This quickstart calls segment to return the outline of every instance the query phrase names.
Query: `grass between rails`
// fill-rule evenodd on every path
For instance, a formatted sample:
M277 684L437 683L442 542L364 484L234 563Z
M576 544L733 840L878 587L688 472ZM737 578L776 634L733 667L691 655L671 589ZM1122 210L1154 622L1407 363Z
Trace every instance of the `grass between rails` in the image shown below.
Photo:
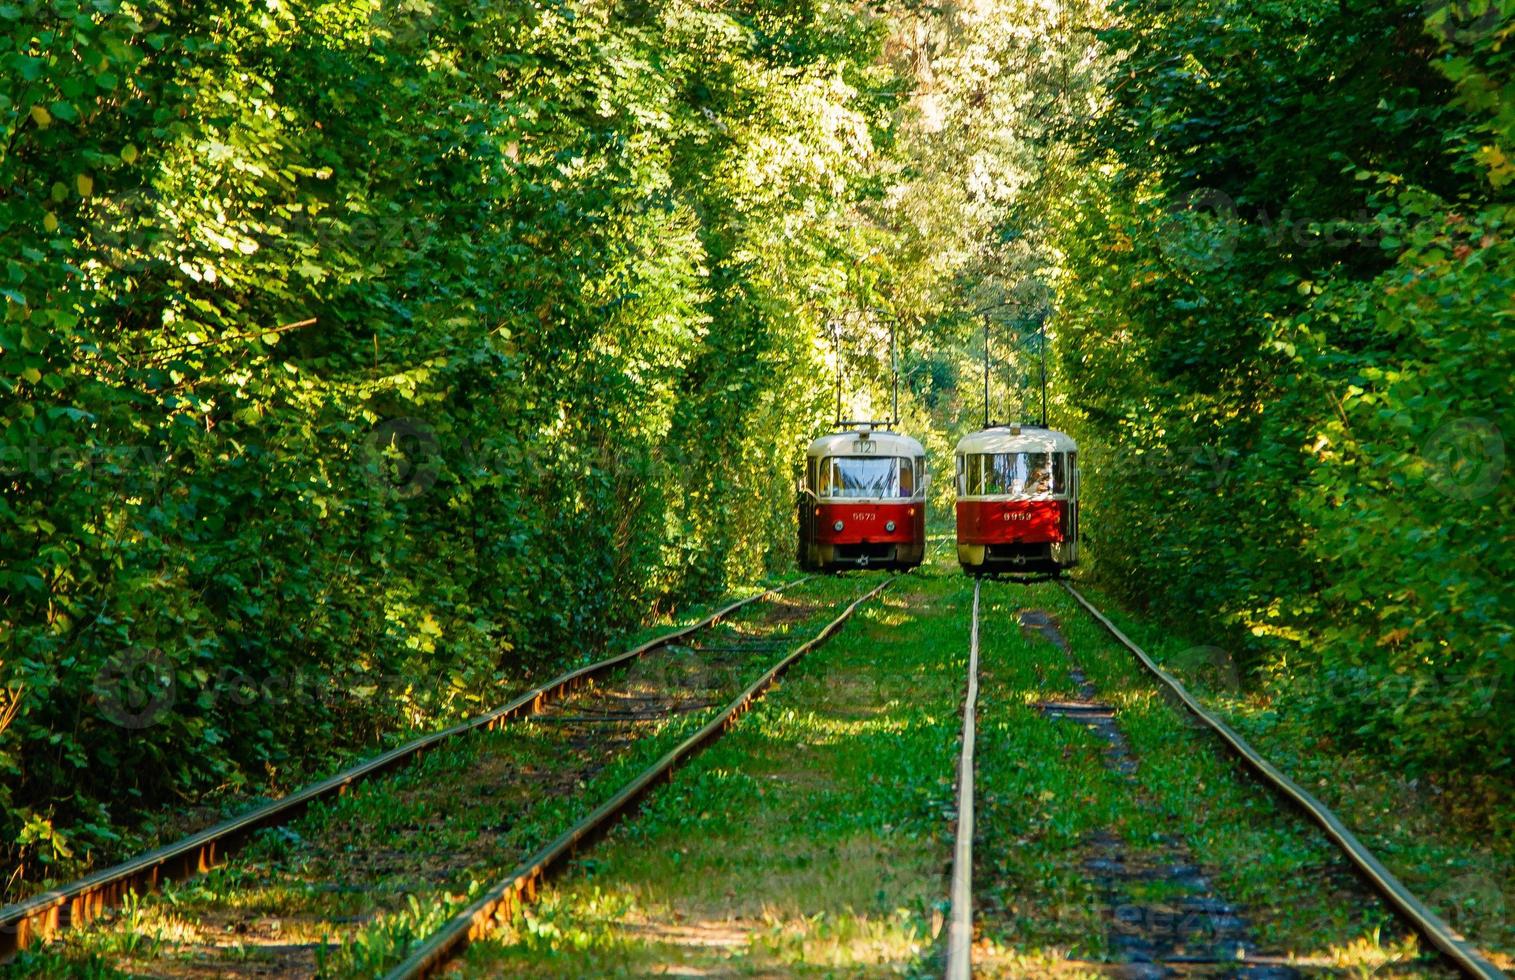
M1418 957L1415 941L1353 875L1347 863L1321 834L1240 770L1218 742L1160 695L1138 666L1060 589L1049 584L1030 587L986 585L982 632L984 675L979 782L981 790L978 894L981 907L982 973L1011 976L1068 975L1089 969L1067 961L1110 961L1104 903L1082 862L1089 854L1087 835L1099 831L1115 834L1134 857L1173 836L1185 842L1217 896L1240 907L1260 950L1295 957L1308 967L1359 974L1448 975L1441 963ZM1141 797L1101 760L1104 744L1077 722L1044 717L1033 705L1075 695L1064 655L1042 637L1022 634L1015 617L1026 608L1044 609L1056 617L1077 661L1097 688L1097 699L1117 708L1116 720L1140 766L1135 774ZM1127 896L1134 904L1162 907L1169 895L1153 893Z
M933 939L942 919L971 582L928 568L867 605L836 638L804 660L735 729L651 796L641 814L577 860L574 869L498 938L475 946L462 966L473 975L640 975L662 969L709 975L879 975L935 972ZM975 896L980 913L977 961L983 976L1093 975L1112 960L1104 896L1084 866L1090 833L1111 832L1135 853L1163 836L1183 838L1219 896L1240 907L1261 950L1300 957L1311 969L1352 975L1445 976L1357 879L1323 836L1242 771L1209 731L1195 728L1125 651L1056 586L985 585ZM525 795L475 795L482 765L539 769L548 778L561 750L542 730L526 741L516 729L468 740L264 838L228 868L133 905L111 923L11 966L10 975L113 976L117 966L185 976L212 972L197 952L209 939L219 946L214 973L254 972L280 962L281 945L303 945L311 968L329 975L372 975L531 849L553 836L710 716L704 710L660 726L587 778L529 805ZM1140 804L1125 781L1101 762L1102 743L1077 722L1047 718L1035 703L1074 695L1064 652L1018 627L1015 616L1027 607L1050 611L1139 760ZM803 586L809 594L851 598L873 582L855 576ZM794 646L837 611L833 607L790 629ZM1158 881L1131 900L1158 905L1169 898Z
M989 975L1024 976L1048 975L1068 970L1067 961L1101 961L1107 956L1099 893L1081 867L1082 842L1089 833L1119 821L1124 805L1101 764L1094 739L1079 726L1050 722L1034 706L1036 701L1068 693L1063 655L1042 640L1037 647L1022 637L1016 618L1031 593L1023 587L986 582L981 595L980 654L980 696L978 718L974 892L976 928L975 965Z
M455 740L391 777L366 783L289 827L266 833L227 866L136 903L128 911L67 935L63 943L24 955L10 966L7 974L109 972L109 963L166 975L222 975L241 972L364 974L396 961L413 939L428 932L453 907L618 789L625 781L709 717L709 709L650 724L623 751L598 753L567 742L563 728L534 722ZM700 634L710 642L783 633L787 649L811 636L859 591L859 582L821 580L795 588L793 598L819 604L806 614L780 608L791 596L749 607L713 633ZM781 651L753 651L742 668L717 678L728 696L779 656ZM637 663L654 687L671 652L653 654ZM768 610L784 618L765 632Z
M1304 720L1280 713L1265 692L1243 682L1225 651L1198 638L1184 637L1137 620L1096 589L1080 586L1084 593L1208 707L1237 729L1257 750L1332 808L1353 831L1413 892L1474 943L1503 971L1515 970L1515 803L1509 795L1471 794L1443 788L1432 778L1415 778L1386 768L1369 749L1341 745L1323 737Z
M641 975L666 970L688 974L754 976L911 974L932 970L932 942L943 921L955 757L967 646L970 585L961 578L925 572L902 580L859 613L836 638L798 664L740 724L651 797L638 817L617 829L497 938L473 945L462 964L466 975L592 976Z

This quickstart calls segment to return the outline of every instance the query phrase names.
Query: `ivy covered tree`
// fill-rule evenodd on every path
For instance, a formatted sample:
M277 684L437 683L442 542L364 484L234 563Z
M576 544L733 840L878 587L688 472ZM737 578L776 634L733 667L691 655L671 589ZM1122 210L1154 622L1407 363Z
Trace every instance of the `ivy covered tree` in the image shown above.
M1103 70L1101 111L1078 140L1070 193L1055 204L1062 282L1059 298L1061 357L1088 451L1088 524L1104 581L1157 613L1241 643L1284 699L1279 710L1313 715L1324 733L1412 767L1508 775L1515 744L1503 724L1515 694L1508 593L1511 502L1503 442L1515 423L1508 394L1512 350L1501 317L1509 285L1509 54L1502 49L1515 25L1507 4L1357 5L1299 2L1244 5L1204 1L1176 5L1114 3L1094 42Z
M727 589L787 560L791 454L815 429L825 389L814 339L824 314L811 289L857 261L850 210L889 131L891 71L878 60L884 23L868 12L766 5L419 2L289 5L239 0L202 4L30 2L0 6L0 188L5 267L0 343L0 618L5 698L3 821L13 857L49 860L102 842L135 807L219 787L286 786L339 750L475 709L507 683L575 656L654 608Z

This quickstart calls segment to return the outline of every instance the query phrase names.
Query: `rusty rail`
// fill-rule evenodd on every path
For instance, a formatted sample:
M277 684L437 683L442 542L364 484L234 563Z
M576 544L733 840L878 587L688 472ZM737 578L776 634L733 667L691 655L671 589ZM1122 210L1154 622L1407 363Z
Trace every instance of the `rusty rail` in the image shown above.
M430 976L442 970L472 942L511 920L518 905L534 899L540 880L584 844L590 843L628 812L656 784L671 777L673 771L707 745L719 738L789 667L833 636L861 605L874 597L894 581L891 577L857 599L817 635L781 659L745 689L714 718L619 790L614 796L521 863L517 868L453 917L412 952L408 958L386 975L386 980L407 980Z
M1063 580L1062 585L1078 603L1213 731L1266 783L1300 807L1346 855L1373 886L1412 926L1465 974L1483 980L1498 980L1505 975L1413 894L1371 852L1327 806L1259 754L1235 730L1205 708L1178 680L1159 666L1153 658L1123 632L1072 585Z
M743 607L778 594L813 577L808 576L725 605L700 621L655 638L630 650L562 674L481 715L397 747L304 788L207 829L57 888L0 908L0 962L39 938L47 938L66 928L86 924L108 908L120 903L128 893L155 890L164 880L177 880L200 874L221 863L257 831L297 819L312 803L341 794L360 781L391 771L459 735L494 728L537 711L585 683L645 655L712 626Z
M958 769L957 802L957 822L950 890L950 916L945 973L946 980L967 980L971 976L973 919L972 906L972 881L974 821L974 761L976 730L976 704L979 686L979 616L981 581L975 579L973 600L961 751Z

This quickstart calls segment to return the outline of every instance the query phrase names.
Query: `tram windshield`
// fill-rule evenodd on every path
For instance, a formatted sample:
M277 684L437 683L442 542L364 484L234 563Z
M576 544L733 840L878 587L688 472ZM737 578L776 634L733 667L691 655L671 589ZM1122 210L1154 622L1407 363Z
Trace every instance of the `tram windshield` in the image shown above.
M838 498L909 498L914 496L916 484L913 462L910 458L860 456L828 457L821 461L819 496Z
M965 456L960 475L960 492L966 496L1032 496L1067 493L1065 458L1063 453L1000 453L996 454L970 454Z

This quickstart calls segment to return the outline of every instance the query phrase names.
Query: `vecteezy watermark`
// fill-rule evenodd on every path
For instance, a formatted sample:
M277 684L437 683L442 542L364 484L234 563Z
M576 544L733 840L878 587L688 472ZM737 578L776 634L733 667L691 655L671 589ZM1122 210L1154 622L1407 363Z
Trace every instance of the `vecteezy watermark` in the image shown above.
M1275 219L1266 209L1259 209L1255 216L1255 224L1262 231L1264 241L1270 248L1281 248L1287 245L1309 249L1317 248L1344 249L1352 247L1367 248L1381 248L1388 239L1405 240L1414 228L1428 219L1419 218L1412 222L1399 217L1389 218L1371 213L1366 207L1359 208L1353 216L1322 219L1295 215L1292 209L1286 207Z
M465 437L444 457L435 430L426 422L404 417L383 421L342 449L352 454L364 480L387 493L408 497L425 492L438 478L445 457L453 471L475 479L491 474L527 479L556 465L552 445L542 441L523 442L514 432L487 433L483 439ZM164 486L216 478L218 464L207 462L206 454L172 449L164 443L112 444L85 441L56 445L38 436L18 445L0 445L0 481L64 481L70 486L97 484L154 492ZM688 462L682 458L669 457L660 447L650 459L621 452L618 447L606 447L596 459L598 468L628 482L644 478L655 469ZM265 443L255 462L266 467L296 468L315 465L314 447Z
M1239 455L1236 451L1211 443L1184 442L1170 446L1153 461L1150 468L1154 478L1167 485L1221 490L1234 480L1234 465Z
M1234 201L1222 191L1209 188L1199 188L1169 209L1158 222L1156 230L1159 249L1171 261L1185 268L1201 271L1215 268L1227 262L1235 251L1240 232L1240 223Z
M1427 0L1421 8L1427 32L1453 46L1470 46L1492 34L1502 23L1501 0Z
M30 477L35 479L69 477L77 479L117 479L129 477L136 480L155 483L163 477L171 460L164 449L147 444L127 445L112 445L85 443L77 445L54 445L35 438L22 445L0 446L0 478Z
M423 493L435 483L438 473L438 441L434 430L425 422L412 418L395 418L378 423L365 439L362 448L362 459L365 473L374 486L401 498L413 498Z
M437 26L437 13L434 5L426 0L385 0L375 6L369 23L375 34L395 45L409 45L425 43Z
M424 671L378 672L348 667L313 667L255 676L234 665L224 665L214 674L180 687L169 657L157 649L131 649L110 658L98 671L91 686L92 701L102 718L125 729L145 729L163 722L178 704L201 715L259 704L270 705L286 713L328 713L364 703L399 705L421 699L444 698L453 691L445 675L430 676Z
M1427 896L1430 907L1443 916L1456 928L1465 931L1484 923L1496 923L1504 920L1508 904L1499 881L1490 873L1475 868L1449 875L1444 882Z
M1422 448L1422 457L1429 468L1428 480L1433 488L1450 497L1471 501L1487 496L1498 486L1505 468L1505 445L1499 428L1485 418L1461 417L1444 424L1431 435Z
M1180 447L1176 451L1176 458L1184 468L1197 475L1203 475L1212 489L1220 489L1230 482L1232 465L1235 460L1235 452L1226 451L1211 443Z
M1232 654L1221 647L1202 645L1189 648L1169 658L1168 662L1181 670L1187 680L1190 676L1203 687L1217 693L1238 694L1242 691L1242 674Z
M1372 211L1365 204L1350 215L1298 215L1288 206L1276 214L1262 206L1245 217L1220 191L1203 190L1195 192L1156 221L1155 233L1160 249L1172 262L1194 269L1211 268L1227 260L1234 252L1243 226L1250 230L1257 245L1277 250L1345 250L1349 249L1396 250L1412 240L1446 234L1440 220L1432 217L1409 217Z
M92 688L95 703L100 713L106 720L126 729L143 729L159 723L174 705L176 690L176 682L172 665L160 650L136 648L111 657L96 675Z

